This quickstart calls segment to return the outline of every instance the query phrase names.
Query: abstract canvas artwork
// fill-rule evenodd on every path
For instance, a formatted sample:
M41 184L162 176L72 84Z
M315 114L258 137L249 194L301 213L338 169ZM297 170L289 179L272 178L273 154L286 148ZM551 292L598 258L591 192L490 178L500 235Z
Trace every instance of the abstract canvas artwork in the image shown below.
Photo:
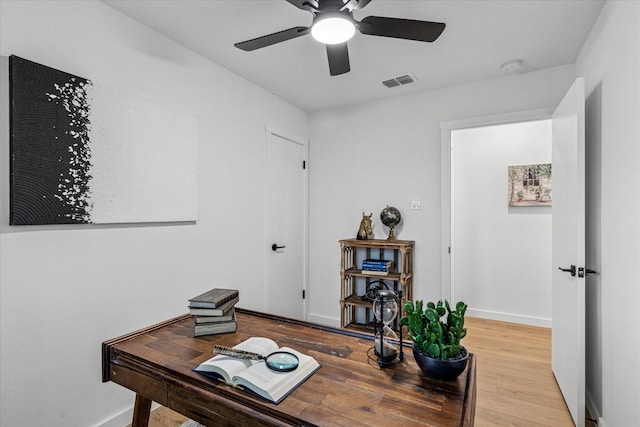
M508 166L508 181L509 195L508 202L509 206L552 206L552 164L533 164L527 165Z
M194 117L127 93L99 85L89 80L14 56L10 56L10 140L11 162L10 221L11 225L193 221L197 219L197 122Z

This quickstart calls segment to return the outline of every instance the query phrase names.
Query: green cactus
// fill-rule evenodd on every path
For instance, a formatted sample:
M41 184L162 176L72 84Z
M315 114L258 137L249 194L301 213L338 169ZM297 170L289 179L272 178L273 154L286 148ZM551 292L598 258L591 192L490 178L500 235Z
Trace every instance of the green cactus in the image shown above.
M466 336L467 331L464 325L464 316L468 305L461 301L455 304L455 309L452 309L448 301L427 302L426 307L421 299L416 301L408 301L403 305L405 315L401 317L400 323L407 327L408 336L415 344L417 349L427 353L431 357L445 360L456 357L461 351L460 341Z

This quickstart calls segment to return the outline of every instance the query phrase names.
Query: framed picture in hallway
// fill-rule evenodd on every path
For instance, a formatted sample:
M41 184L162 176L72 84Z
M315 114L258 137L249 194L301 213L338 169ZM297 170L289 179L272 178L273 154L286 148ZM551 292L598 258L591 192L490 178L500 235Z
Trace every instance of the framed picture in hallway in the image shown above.
M508 206L512 207L525 206L552 206L552 163L546 164L536 164L508 166Z

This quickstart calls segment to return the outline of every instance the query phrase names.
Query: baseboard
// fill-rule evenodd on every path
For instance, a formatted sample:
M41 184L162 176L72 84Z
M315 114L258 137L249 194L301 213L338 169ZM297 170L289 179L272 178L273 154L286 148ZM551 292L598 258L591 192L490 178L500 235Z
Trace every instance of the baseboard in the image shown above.
M466 313L467 316L507 322L542 327L551 328L551 319L540 318L536 317L490 311L473 309L469 308ZM333 327L340 327L340 322L338 318L310 313L308 321Z
M96 424L96 427L120 427L129 425L132 421L133 417L133 405L118 414L115 415L105 421Z
M132 423L133 417L134 407L130 405L130 407L110 418L105 421L98 423L95 427L118 427L127 426ZM160 405L152 401L151 411L157 409Z
M597 417L597 418L594 416L591 417L595 419L596 419L596 423L598 427L608 427L608 425L604 419L600 416Z
M586 407L592 419L596 420L598 427L606 427L607 425L605 421L602 417L600 413L589 394L590 393L586 393L585 395Z
M471 317L475 317L492 320L521 324L540 327L551 328L551 319L540 318L538 317L528 316L484 310L473 309L469 308L466 313L466 316Z
M309 315L309 319L308 319L310 322L328 326L333 327L340 327L340 320L337 318L310 313Z

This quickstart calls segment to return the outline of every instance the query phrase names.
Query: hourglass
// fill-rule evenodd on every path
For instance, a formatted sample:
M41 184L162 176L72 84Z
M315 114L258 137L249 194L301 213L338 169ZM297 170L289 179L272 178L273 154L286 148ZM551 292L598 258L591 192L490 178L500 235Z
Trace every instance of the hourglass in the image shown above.
M375 327L376 330L373 350L381 368L382 367L392 364L398 363L404 360L402 345L402 330L400 327L400 339L392 327L393 322L398 314L398 297L392 290L379 290L373 303L373 310L376 318ZM400 296L402 291L399 291Z

